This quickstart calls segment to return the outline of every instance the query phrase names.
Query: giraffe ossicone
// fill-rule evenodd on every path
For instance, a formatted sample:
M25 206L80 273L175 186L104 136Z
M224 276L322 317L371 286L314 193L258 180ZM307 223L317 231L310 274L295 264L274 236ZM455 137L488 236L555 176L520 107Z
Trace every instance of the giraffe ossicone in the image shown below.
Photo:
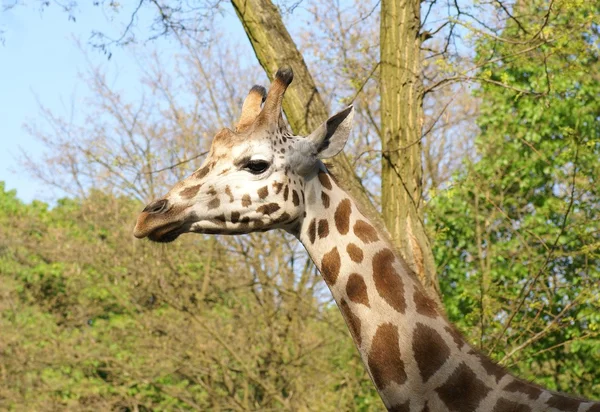
M162 198L148 205L139 215L134 231L134 236L160 242L169 242L188 232L212 234L240 234L280 228L294 234L303 244L325 280L345 319L363 361L386 407L392 411L523 412L551 411L558 412L600 412L600 403L578 399L549 391L514 377L468 345L464 339L442 315L403 260L361 212L349 195L338 185L320 159L331 157L343 149L351 131L353 108L349 107L334 115L308 136L295 136L289 130L282 117L282 98L293 77L291 69L283 68L278 71L268 92L261 86L253 86L244 102L240 119L234 130L223 129L215 136L209 153L201 168L177 184Z

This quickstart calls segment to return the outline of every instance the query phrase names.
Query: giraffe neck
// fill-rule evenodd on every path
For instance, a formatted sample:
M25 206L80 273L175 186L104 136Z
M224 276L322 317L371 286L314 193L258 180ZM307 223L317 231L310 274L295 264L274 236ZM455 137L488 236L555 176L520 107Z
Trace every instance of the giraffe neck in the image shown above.
M435 302L427 297L421 285L406 264L386 241L387 237L377 231L352 200L323 169L306 181L306 215L300 225L298 236L321 273L344 317L363 362L387 408L398 411L467 411L522 412L547 411L600 412L600 405L582 401L549 392L529 383L518 380L468 345L460 334L440 313Z

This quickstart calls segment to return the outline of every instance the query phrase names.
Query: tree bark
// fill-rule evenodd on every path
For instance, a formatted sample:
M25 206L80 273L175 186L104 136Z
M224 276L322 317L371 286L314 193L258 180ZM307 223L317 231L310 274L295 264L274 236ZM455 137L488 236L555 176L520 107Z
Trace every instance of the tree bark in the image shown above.
M423 115L423 88L421 79L420 0L381 0L380 51L381 56L380 73L382 149L382 211L385 224L392 236L394 243L410 266L414 270L430 296L440 303L440 293L433 256L423 221L421 142Z
M232 0L232 3L252 45L258 60L270 79L272 80L278 68L284 65L292 67L294 74L294 80L286 92L283 104L284 111L294 133L298 135L306 135L314 130L327 119L329 114L303 58L292 39L283 22L277 7L269 0ZM381 216L368 197L362 184L357 177L347 156L342 152L331 160L335 174L342 182L345 189L349 190L354 199L360 204L363 212L376 220L383 226Z

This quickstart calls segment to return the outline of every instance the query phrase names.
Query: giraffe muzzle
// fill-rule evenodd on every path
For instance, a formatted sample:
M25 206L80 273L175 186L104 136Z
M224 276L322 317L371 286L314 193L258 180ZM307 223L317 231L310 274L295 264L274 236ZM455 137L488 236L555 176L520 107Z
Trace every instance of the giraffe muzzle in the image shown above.
M188 229L184 216L185 207L172 206L167 199L161 199L147 205L138 217L133 233L136 238L143 238L147 237L151 240L157 242L170 242L174 240Z

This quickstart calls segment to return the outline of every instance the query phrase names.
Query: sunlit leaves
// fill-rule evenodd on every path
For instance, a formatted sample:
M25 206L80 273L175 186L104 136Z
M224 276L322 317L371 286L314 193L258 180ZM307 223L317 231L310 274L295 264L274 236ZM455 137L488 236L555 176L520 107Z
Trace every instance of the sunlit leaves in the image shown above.
M600 67L597 45L598 32L589 25L589 15L599 13L597 4L585 3L576 8L568 2L555 3L544 35L555 36L552 41L540 48L507 58L512 45L492 40L480 40L478 52L485 57L498 56L498 61L482 69L479 75L486 79L493 79L509 87L484 82L476 93L482 99L478 121L481 131L476 141L476 154L463 172L456 176L448 193L440 192L431 204L435 211L436 243L435 252L449 316L458 323L472 341L523 376L555 389L593 396L600 384L597 368L600 344L598 329L600 262L598 235L600 231L600 186L595 182L600 174L600 148L596 143L600 134L599 112L600 79L585 73L597 73ZM547 2L536 2L519 10L524 22L549 8ZM503 37L518 38L519 28L509 23L503 33ZM533 90L538 94L523 94L516 90Z

